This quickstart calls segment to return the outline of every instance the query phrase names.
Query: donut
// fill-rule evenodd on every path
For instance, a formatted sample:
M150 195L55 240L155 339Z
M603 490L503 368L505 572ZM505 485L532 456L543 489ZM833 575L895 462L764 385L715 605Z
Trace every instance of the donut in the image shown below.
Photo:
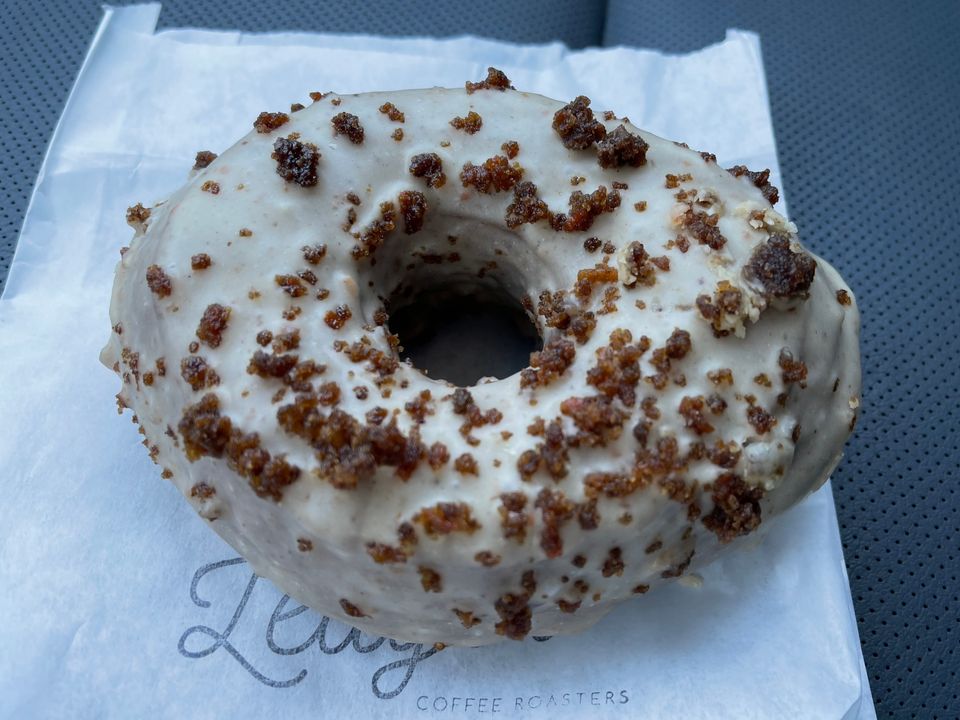
M135 205L126 214L136 233L117 266L110 308L112 332L101 361L120 376L119 409L131 409L150 456L205 520L261 574L298 601L370 633L407 641L471 646L582 631L620 603L702 568L819 487L833 470L857 418L860 394L859 317L853 294L834 268L799 243L796 226L772 208L779 196L766 171L722 167L715 156L651 134L580 96L566 103L515 90L503 72L491 68L486 78L463 87L343 95L311 93L312 104L259 114L250 133L220 155L200 152L188 183L153 208ZM461 388L400 358L403 339L391 331L391 318L427 288L469 299L492 294L515 303L541 339L523 370Z

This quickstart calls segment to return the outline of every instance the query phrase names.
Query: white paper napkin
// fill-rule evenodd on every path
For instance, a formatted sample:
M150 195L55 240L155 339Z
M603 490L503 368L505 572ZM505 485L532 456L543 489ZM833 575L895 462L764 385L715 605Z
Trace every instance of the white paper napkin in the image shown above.
M194 513L151 463L128 419L117 417L112 400L119 381L96 361L109 332L107 306L117 251L132 235L123 220L127 205L158 201L182 183L197 149L220 150L247 131L257 113L304 99L311 90L350 92L435 85L458 86L496 64L520 87L562 99L584 93L653 132L711 150L726 164L778 169L758 37L731 30L723 43L679 57L623 48L570 52L561 45L520 46L466 37L446 41L292 34L251 35L184 30L153 34L160 5L107 10L52 141L29 208L0 311L0 717L341 718L713 718L875 718L862 659L829 485L787 514L758 547L724 559L706 571L702 588L676 584L621 607L584 635L482 648L441 650L369 637L303 608L260 579Z

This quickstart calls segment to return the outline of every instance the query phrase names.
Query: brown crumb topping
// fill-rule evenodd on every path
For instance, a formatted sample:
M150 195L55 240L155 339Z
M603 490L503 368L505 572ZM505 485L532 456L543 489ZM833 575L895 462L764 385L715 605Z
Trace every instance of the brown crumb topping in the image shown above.
M804 252L794 252L790 246L790 238L782 234L775 234L755 250L743 271L746 279L759 283L768 298L806 298L815 275L816 263L811 256Z
M485 567L493 567L500 563L502 558L498 555L489 551L480 551L474 555L474 560Z
M404 225L404 232L407 234L414 234L422 229L427 209L427 205L425 197L421 192L409 191L402 191L399 195L400 212Z
M624 126L620 125L597 143L598 164L603 168L640 167L646 163L646 153L649 148L648 144L640 137L629 132Z
M521 544L525 541L527 528L531 521L525 510L527 502L527 496L522 492L508 492L500 495L500 505L498 510L500 515L504 538L512 539Z
M470 506L462 502L455 503L441 502L433 506L421 509L413 518L413 522L421 525L427 536L433 538L457 532L471 534L480 528L480 524L472 517Z
M808 371L807 367L803 361L798 360L794 360L792 353L784 347L779 353L778 364L782 371L782 379L785 384L797 383L801 388L805 388Z
M293 182L303 187L311 187L316 185L318 181L317 167L321 156L315 145L285 138L278 138L274 143L271 157L277 161L276 172L287 182Z
M547 205L538 195L538 188L533 182L523 181L513 187L514 195L513 201L507 208L505 214L505 221L508 228L514 229L524 223L534 223L540 220L550 218L551 214Z
M357 606L346 599L340 599L339 603L345 614L351 617L357 618L366 617L370 617Z
M495 601L495 609L501 619L495 626L496 633L514 640L522 640L530 632L532 625L532 613L528 603L536 589L535 576L532 569L524 572L520 582L522 591L518 593L506 593Z
M336 135L344 135L354 144L362 144L364 139L364 130L357 116L346 112L341 112L330 120Z
M151 214L151 210L149 208L145 208L142 204L138 203L126 210L126 222L130 225L135 227L136 225L144 223L148 220ZM122 251L120 255L124 255Z
M522 178L523 170L518 163L511 164L508 158L504 156L498 155L487 159L482 165L477 166L469 162L465 163L460 173L460 180L464 187L472 186L479 192L488 194L512 189Z
M256 375L262 378L282 378L298 364L298 356L289 354L269 354L257 349L247 365L247 373Z
M301 297L307 293L307 289L301 280L297 275L275 275L275 284L281 288L286 294L294 298Z
M621 205L621 197L618 191L608 192L606 186L601 185L593 193L585 194L580 191L574 191L569 197L569 211L567 215L561 213L551 217L551 224L555 230L561 229L566 232L576 232L589 230L596 217L606 212L611 213Z
M454 469L459 473L463 475L471 475L475 476L479 475L478 463L474 457L469 453L463 453L454 460Z
M416 177L425 178L429 187L438 188L442 187L445 183L446 177L443 171L441 158L435 153L426 153L416 155L411 159L409 167L409 172Z
M297 540L298 550L301 552L309 552L313 550L313 544L311 540L304 538L298 538Z
M216 493L216 489L205 482L198 482L191 487L190 496L198 499L205 500L212 498Z
M845 289L841 289L836 292L836 296L838 303L844 306L848 306L852 304L852 300L850 295Z
M478 83L467 81L465 87L467 94L471 94L476 91L481 90L497 90L502 92L508 89L514 89L510 82L509 78L500 70L492 67L488 67L487 77Z
M778 189L769 182L770 170L766 169L761 171L751 171L744 166L740 165L728 169L728 172L737 177L745 176L752 184L760 190L766 200L772 205L776 204L779 198L779 194ZM714 161L716 160L715 156L711 156Z
M431 568L424 566L419 566L418 571L421 580L421 584L424 592L433 592L438 593L442 592L442 577L439 572Z
M705 527L714 532L722 543L727 543L739 536L748 534L761 524L761 509L760 502L764 493L761 487L747 485L740 476L732 473L724 473L714 481L712 496L714 507L702 520Z
M456 129L461 130L471 135L479 131L482 126L482 117L476 112L471 110L465 117L455 117L450 121L450 125Z
M750 404L746 411L747 417L750 423L760 434L764 434L770 431L778 422L776 418L761 407L753 404Z
M259 134L266 134L272 132L289 121L289 117L286 113L280 112L273 113L267 112L261 112L253 124L253 126Z
M220 381L218 374L208 365L206 359L200 356L192 355L181 359L181 375L194 391L198 391L205 388L216 386Z
M279 500L285 487L295 481L300 476L300 469L286 462L282 457L275 458L261 446L257 433L247 434L234 427L230 419L220 414L219 401L215 395L207 394L198 403L186 407L178 426L183 442L184 452L191 463L204 456L219 458L226 455L230 467L243 477L247 478L258 496Z
M615 407L606 396L590 396L588 397L571 397L562 402L560 408L562 414L571 418L580 432L573 440L576 445L591 446L605 446L619 437L627 414Z
M221 343L223 334L227 327L231 312L230 308L215 303L210 305L205 309L197 329L196 334L200 341L212 348L218 347Z
M404 137L404 132L402 128L396 128L391 134L392 139L398 142L402 141Z
M541 532L540 543L541 547L548 558L556 558L561 556L563 552L563 542L560 534L560 530L563 524L572 518L576 509L576 504L564 495L562 491L545 488L540 491L533 506L541 510L543 528Z
M520 147L517 141L510 140L505 142L501 145L501 149L508 159L514 159L519 153Z
M396 227L396 212L394 204L390 201L379 204L380 217L372 222L358 237L359 244L352 249L352 255L355 260L372 255L384 242L389 235Z
M197 271L209 268L212 263L210 256L204 252L199 254L196 254L191 257L191 265L192 269Z
M530 358L530 366L521 372L520 383L522 388L531 387L542 387L548 385L561 376L573 363L576 352L574 343L564 339L554 339L545 344L543 350L531 353Z
M743 298L741 290L733 286L726 280L719 282L712 299L706 295L697 296L696 304L701 316L710 323L713 329L713 333L717 338L729 335L731 331L725 327L725 320L727 316L736 317L739 313Z
M475 617L473 611L466 611L454 608L453 611L457 616L464 628L469 629L481 623L481 619Z
M197 151L195 158L195 163L193 167L194 170L199 170L207 167L218 157L217 154L207 150Z
M320 263L326 255L327 251L327 246L324 244L317 244L312 246L305 246L301 249L305 261L312 265L315 265Z
M331 329L338 330L342 328L348 320L352 317L352 313L348 305L344 304L338 306L332 310L327 312L324 317L324 321Z
M588 148L596 142L602 140L606 134L606 130L603 124L596 120L590 106L590 99L584 96L579 96L555 113L551 127L556 131L565 147L572 150L582 150Z
M392 122L405 123L405 115L391 102L386 102L379 107L379 112L387 115L387 116Z
M622 557L622 550L618 547L614 547L610 549L602 567L602 573L603 577L622 576L625 566Z
M172 292L172 282L170 278L160 266L155 264L149 266L146 271L146 281L150 290L159 297L162 298L170 296Z
M238 235L241 237L249 237L253 235L253 233L250 229L246 228L242 228L238 231Z
M638 360L649 347L650 340L643 336L638 343L634 344L632 335L629 330L619 329L612 332L609 338L609 343L596 351L597 363L587 372L587 383L595 388L609 399L619 398L625 406L630 407L634 405L636 398L636 388L642 376Z
M518 457L517 467L522 479L529 480L542 467L553 479L558 480L566 476L568 456L566 440L560 421L553 421L545 426L543 433L543 440L535 449L527 450Z
M406 553L403 549L383 543L372 542L368 542L366 546L367 552L374 561L378 564L406 563L408 557Z
M705 399L701 396L692 397L684 395L679 406L679 413L684 419L686 427L693 430L699 435L709 434L714 431L714 427L707 420L704 414L707 407Z
M726 243L726 239L720 232L718 227L719 215L696 211L689 209L682 216L682 223L686 230L701 244L706 245L714 250L720 250Z

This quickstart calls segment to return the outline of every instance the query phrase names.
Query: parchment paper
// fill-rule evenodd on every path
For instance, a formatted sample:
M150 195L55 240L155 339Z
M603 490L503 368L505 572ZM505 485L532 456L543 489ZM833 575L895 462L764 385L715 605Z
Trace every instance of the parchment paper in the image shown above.
M183 182L197 149L220 150L244 133L261 109L283 109L312 90L349 92L463 83L483 76L488 63L501 67L518 87L559 98L588 93L597 109L612 108L655 133L715 152L723 163L772 168L780 186L758 37L731 30L723 43L681 57L621 48L570 52L561 45L518 46L466 37L446 41L310 35L248 35L187 30L153 34L159 5L107 10L53 139L27 215L0 311L0 717L403 718L481 717L558 718L873 718L829 485L785 516L758 547L725 559L703 574L703 587L676 584L616 609L592 631L579 636L445 651L371 638L301 607L259 578L194 513L149 461L133 425L114 410L118 379L96 362L108 333L107 303L118 249L130 239L123 210L137 201L157 202Z

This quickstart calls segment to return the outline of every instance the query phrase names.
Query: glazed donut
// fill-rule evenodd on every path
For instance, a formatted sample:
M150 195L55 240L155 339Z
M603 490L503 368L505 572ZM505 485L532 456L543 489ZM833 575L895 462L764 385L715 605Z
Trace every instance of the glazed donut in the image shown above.
M831 265L802 248L794 225L772 209L778 195L766 172L722 168L713 155L656 137L578 97L567 104L513 89L504 73L490 68L487 79L458 88L345 95L312 93L312 105L259 114L252 132L218 157L201 151L189 182L158 206L127 211L136 234L117 267L110 311L113 332L101 358L123 378L118 404L133 411L151 456L197 510L259 572L303 604L372 633L407 641L467 645L580 631L618 604L698 568L821 485L832 471L857 417L860 388L857 309L851 292ZM490 292L522 305L543 341L525 369L507 377L458 388L401 360L389 317L426 287L471 297Z

